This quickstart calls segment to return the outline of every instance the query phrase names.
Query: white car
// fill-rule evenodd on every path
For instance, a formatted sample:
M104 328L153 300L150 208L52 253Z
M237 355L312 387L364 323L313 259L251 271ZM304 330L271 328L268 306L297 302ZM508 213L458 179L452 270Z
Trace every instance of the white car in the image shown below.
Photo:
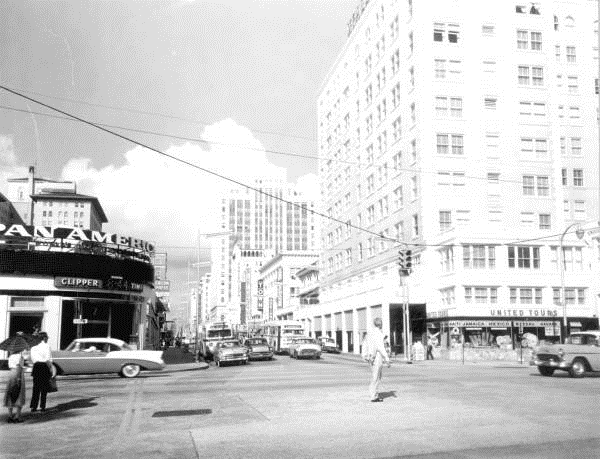
M299 338L294 338L291 342L289 346L289 353L290 357L298 359L303 358L310 358L319 359L321 356L321 347L314 338L304 337Z
M53 363L58 375L116 373L123 377L130 378L137 377L142 370L162 370L165 366L162 356L164 351L139 350L133 349L126 343L118 339L110 338L80 338L73 341L64 351L52 351Z

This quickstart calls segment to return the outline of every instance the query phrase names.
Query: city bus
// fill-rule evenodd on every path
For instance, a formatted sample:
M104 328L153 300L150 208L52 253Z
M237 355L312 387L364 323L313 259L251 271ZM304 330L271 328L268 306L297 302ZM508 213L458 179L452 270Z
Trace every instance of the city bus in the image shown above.
M214 346L220 341L230 339L234 339L234 335L232 326L225 322L216 322L214 323L206 323L202 325L202 327L199 338L199 354L206 360L212 359Z
M287 353L289 349L289 345L292 339L292 338L305 336L304 328L300 321L288 320L275 320L261 324L256 335L266 338L269 344L276 353Z

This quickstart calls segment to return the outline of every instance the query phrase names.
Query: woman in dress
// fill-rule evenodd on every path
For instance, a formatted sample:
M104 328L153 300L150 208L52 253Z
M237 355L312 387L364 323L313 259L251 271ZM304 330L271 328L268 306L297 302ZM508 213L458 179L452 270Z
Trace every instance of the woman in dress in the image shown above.
M21 418L21 411L26 399L26 384L24 368L25 368L25 359L24 355L25 351L10 354L8 364L10 372L4 397L4 406L8 408L9 416L7 423L20 423L24 421ZM15 412L13 415L13 409Z

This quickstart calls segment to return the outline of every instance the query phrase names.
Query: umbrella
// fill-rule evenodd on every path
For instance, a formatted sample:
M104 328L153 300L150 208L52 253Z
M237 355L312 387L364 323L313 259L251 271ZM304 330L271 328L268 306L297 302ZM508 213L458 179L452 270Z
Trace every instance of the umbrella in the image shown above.
M30 347L30 345L25 336L21 335L17 335L8 338L1 343L0 344L0 350L4 350L12 354L20 352Z

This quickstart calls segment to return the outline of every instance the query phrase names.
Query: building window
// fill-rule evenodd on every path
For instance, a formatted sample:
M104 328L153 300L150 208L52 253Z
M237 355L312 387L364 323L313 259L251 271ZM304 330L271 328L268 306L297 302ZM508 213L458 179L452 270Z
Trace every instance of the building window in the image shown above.
M449 152L449 138L448 134L437 134L437 154L448 154Z
M487 36L491 36L495 35L495 29L494 25L488 25L484 24L483 26L482 24L482 35Z
M573 185L579 187L580 187L584 186L583 181L583 169L573 169Z
M582 221L587 219L587 215L585 201L581 200L575 200L574 203L574 219L577 220Z
M509 268L530 269L540 269L540 251L539 247L531 246L508 246L508 264Z
M441 268L443 272L447 272L454 271L454 265L453 246L448 246L443 248L439 251L440 257Z
M484 100L484 108L492 110L496 110L497 106L497 98L495 97L485 97Z
M412 234L413 238L418 238L420 235L420 231L419 218L418 214L414 214L412 217Z
M551 215L549 214L539 214L539 229L542 230L550 230L551 228Z
M487 268L491 269L495 269L496 262L495 251L495 246L475 245L463 245L463 267L467 269L485 269L487 263Z
M439 219L440 231L443 232L449 230L451 227L451 211L439 211Z
M568 92L571 94L577 94L578 92L578 77L576 76L568 76Z
M459 25L455 24L435 23L433 33L433 40L436 42L443 42L447 32L447 43L458 43L459 37Z
M573 137L572 139L571 137L571 151L572 155L576 156L580 156L582 152L581 142L581 138L577 137ZM561 144L561 148L562 150L562 146Z
M561 172L562 178L562 184L563 186L567 186L568 184L568 177L567 170L566 168L562 168Z
M567 46L566 49L566 59L567 63L576 63L576 50L575 46Z

